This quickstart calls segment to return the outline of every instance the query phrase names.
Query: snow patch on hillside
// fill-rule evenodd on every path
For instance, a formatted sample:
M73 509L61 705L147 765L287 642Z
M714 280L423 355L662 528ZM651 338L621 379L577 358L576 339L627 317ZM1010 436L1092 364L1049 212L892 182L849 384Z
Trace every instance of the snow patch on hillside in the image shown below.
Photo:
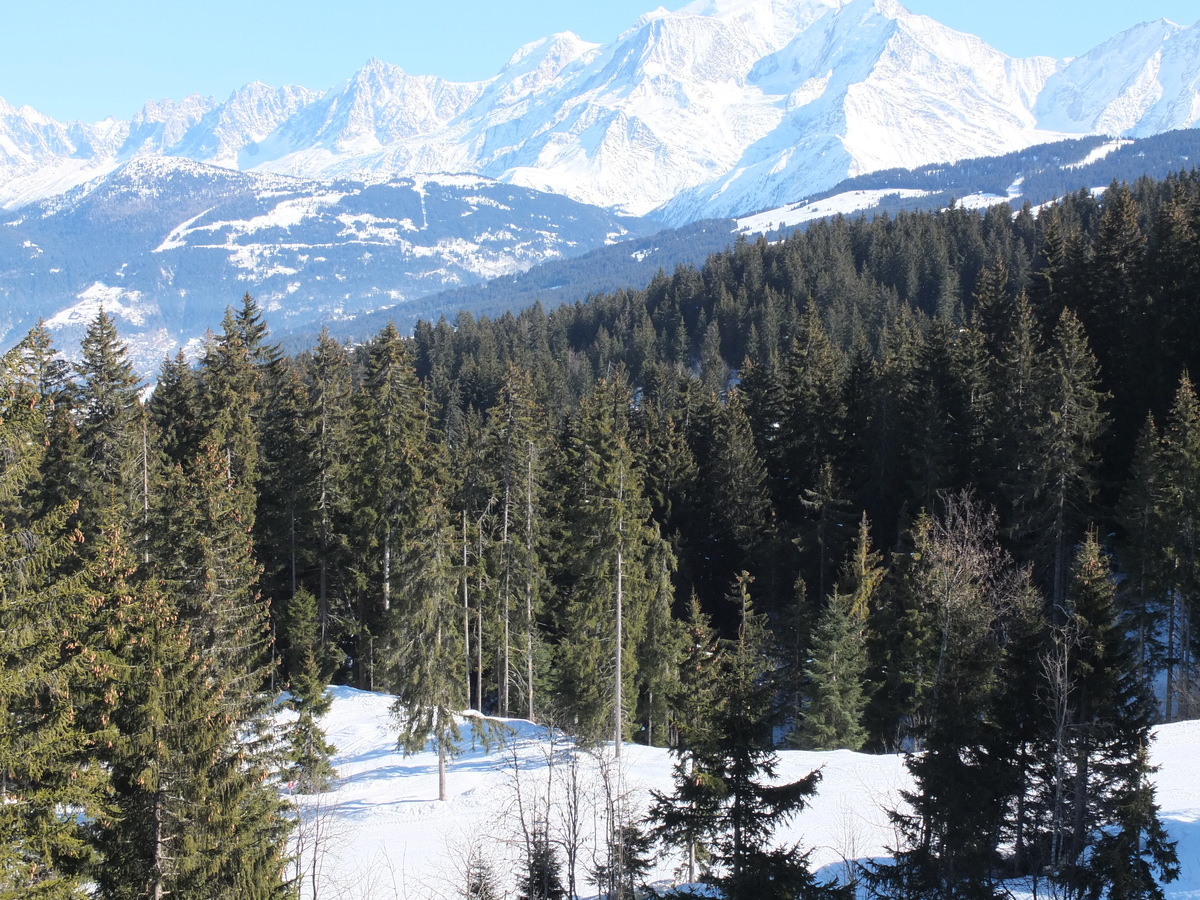
M875 208L884 197L898 197L906 198L928 196L928 191L912 189L851 190L824 199L788 205L735 220L737 231L748 233L764 233L779 229L789 228L818 219L838 215L853 215Z
M157 305L145 301L140 293L97 281L77 295L77 302L61 310L45 321L46 326L51 329L79 326L85 326L93 321L102 310L110 316L123 319L132 325L139 326L145 324L147 318L158 312Z

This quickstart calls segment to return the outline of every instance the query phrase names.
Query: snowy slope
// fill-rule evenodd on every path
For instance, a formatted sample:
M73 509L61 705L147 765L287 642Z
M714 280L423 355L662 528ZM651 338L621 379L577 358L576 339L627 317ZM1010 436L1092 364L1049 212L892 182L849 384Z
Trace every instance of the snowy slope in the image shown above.
M130 343L135 364L144 375L156 372L163 358L182 346L193 351L207 329L218 326L226 306L249 290L267 310L277 333L368 311L391 308L436 292L524 271L545 261L577 256L620 239L657 230L655 226L563 198L475 176L426 175L392 179L317 181L275 174L246 173L172 157L141 156L102 177L0 219L0 346L14 344L42 316L65 352L74 353L84 330L101 307L117 318L123 339Z
M552 745L545 730L516 719L506 723L512 730L506 746L486 753L464 728L463 753L449 766L447 802L437 802L436 754L427 752L406 758L395 750L396 731L390 720L391 697L336 687L333 708L322 723L338 750L335 760L341 780L328 794L292 797L300 809L302 851L298 870L310 880L316 866L318 897L391 898L458 897L469 859L482 857L492 863L504 889L511 889L520 831L519 799L528 808L544 799L547 789L560 798L570 775L568 745L559 737ZM895 838L884 810L898 803L899 791L911 785L900 757L830 752L782 752L779 776L792 780L820 767L823 776L814 803L777 837L812 849L812 862L829 878L844 872L847 861L885 855ZM1180 881L1166 887L1167 898L1195 897L1200 891L1200 781L1194 777L1195 760L1200 757L1200 721L1159 727L1152 752L1160 805L1184 866ZM621 766L613 766L610 747L578 756L584 827L584 859L590 861L597 826L602 820L603 768L628 792L628 803L644 811L650 789L669 790L672 760L666 751L626 744ZM664 854L656 863L652 879L670 883L678 877L682 860ZM312 880L305 881L303 897L312 897ZM581 884L581 895L595 894L591 884Z
M14 208L99 176L140 155L172 155L244 170L316 177L373 177L466 171L638 214L656 210L672 224L792 202L861 172L1005 152L1066 135L1097 133L1140 136L1200 124L1200 27L1154 22L1131 29L1076 60L1012 59L977 39L908 12L894 0L699 0L675 12L649 12L608 45L595 45L567 32L521 47L495 77L476 83L453 83L374 60L344 82L320 94L303 88L248 85L222 102L196 96L148 104L131 120L60 124L28 108L15 109L0 100L0 206Z

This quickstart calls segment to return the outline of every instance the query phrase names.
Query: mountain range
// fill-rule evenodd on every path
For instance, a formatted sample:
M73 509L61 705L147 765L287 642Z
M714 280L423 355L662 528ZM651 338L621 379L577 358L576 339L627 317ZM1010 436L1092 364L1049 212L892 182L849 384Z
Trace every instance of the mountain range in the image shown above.
M977 38L951 30L890 0L700 0L676 12L650 12L612 43L597 46L565 32L522 47L492 80L459 84L373 60L343 83L323 92L292 86L247 85L222 102L197 96L148 104L129 121L58 123L28 108L15 109L0 102L0 202L9 207L45 197L143 155L174 156L240 170L327 178L469 172L676 224L701 218L736 214L797 199L862 172L1001 153L1066 135L1144 136L1200 123L1200 27L1153 21L1124 32L1077 59L1010 58Z
M888 0L698 0L675 12L651 11L610 44L595 45L566 32L523 46L491 80L459 84L372 60L343 83L323 92L295 86L246 85L222 102L197 96L149 103L131 119L64 123L0 100L0 225L0 298L30 297L29 310L7 316L8 342L32 311L49 316L91 301L131 305L120 291L135 290L156 322L156 351L194 339L201 271L208 289L258 289L295 319L348 315L577 254L652 228L629 215L675 225L784 206L866 173L994 155L1083 135L1141 137L1200 125L1200 26L1151 21L1117 35L1078 59L1014 58ZM445 218L435 237L411 214L393 216L370 203L409 204L431 183L444 195L458 190L458 230ZM362 250L360 238L390 230L397 241L373 241L374 267L352 277L344 264L321 273L313 245L337 244L340 256ZM71 229L110 218L128 234L105 233L105 251L71 249L71 241L95 241L95 231ZM523 212L497 220L468 198L485 197ZM532 239L525 229L550 220L567 231ZM43 264L53 243L62 263L20 268L40 251ZM197 259L221 257L217 273ZM469 173L466 182L437 173Z
M130 341L139 370L149 373L178 347L195 356L207 328L216 328L226 306L248 291L258 298L278 331L309 330L350 315L404 303L415 297L523 271L548 260L580 254L654 230L652 223L558 196L476 176L424 175L386 179L314 181L290 176L240 172L177 158L150 156L136 158L103 177L49 199L24 206L0 223L0 329L12 343L42 316L64 345L75 345L101 307L114 317Z

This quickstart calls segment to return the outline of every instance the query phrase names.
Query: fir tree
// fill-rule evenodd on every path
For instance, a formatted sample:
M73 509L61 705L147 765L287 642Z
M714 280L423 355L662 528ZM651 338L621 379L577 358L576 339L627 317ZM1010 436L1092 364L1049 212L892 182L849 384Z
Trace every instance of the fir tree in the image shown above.
M452 561L453 534L441 495L434 491L414 532L408 536L408 549L398 581L403 604L396 607L390 617L388 682L397 697L392 712L400 727L399 746L407 753L421 752L431 739L437 748L439 769L439 800L446 800L446 757L456 755L460 730L454 715L464 707L462 664L463 656L458 627L457 580Z
M1158 453L1157 504L1160 527L1156 539L1163 571L1162 586L1167 594L1166 650L1167 674L1165 719L1192 714L1194 699L1192 684L1197 635L1197 611L1200 606L1200 404L1186 372L1182 377L1164 429L1161 448Z
M81 897L93 855L84 822L102 813L106 773L92 760L101 734L79 715L79 707L94 709L89 722L99 722L108 699L96 683L105 670L91 643L91 602L80 582L69 573L79 568L80 533L68 524L70 505L31 518L29 506L43 449L33 386L20 380L15 350L0 358L0 685L0 898L13 899Z
M725 643L720 697L707 728L693 733L693 743L680 752L675 771L675 791L670 795L655 793L652 813L660 839L687 846L698 839L711 841L714 857L725 871L711 879L732 900L836 896L834 887L818 884L807 867L807 856L796 847L772 848L768 844L774 829L800 811L814 792L820 777L818 770L798 781L784 784L772 783L779 759L770 746L774 724L772 683L765 621L753 611L748 592L748 577L742 574L730 595L740 621L737 638Z
M1093 531L1078 551L1072 571L1061 695L1065 698L1065 731L1060 741L1056 768L1060 787L1049 836L1054 848L1050 858L1052 878L1080 896L1162 897L1161 883L1170 883L1179 873L1174 843L1166 839L1150 784L1147 748L1154 707L1145 684L1138 679L1132 645L1118 620L1114 584Z
M815 750L860 749L867 737L862 721L865 704L864 679L867 661L862 627L853 616L853 598L835 589L819 621L812 640L811 659L806 670L805 704L795 737L799 746Z
M81 521L84 532L94 538L99 529L99 520L109 503L111 495L116 497L128 516L143 507L141 495L144 482L139 461L141 406L138 396L139 382L127 357L127 348L119 340L114 321L102 311L89 326L81 345L82 359L77 368L79 382L73 404L79 427L79 438L85 470L80 482Z

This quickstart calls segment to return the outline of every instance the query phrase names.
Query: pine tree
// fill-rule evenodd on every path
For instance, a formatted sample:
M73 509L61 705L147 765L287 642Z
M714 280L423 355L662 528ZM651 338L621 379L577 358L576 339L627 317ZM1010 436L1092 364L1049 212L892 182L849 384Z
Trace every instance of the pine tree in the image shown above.
M90 641L91 604L73 571L78 569L81 534L67 523L72 506L30 516L43 447L34 386L21 380L16 350L0 358L0 555L0 899L81 897L93 855L84 824L102 813L106 773L92 760L100 734L83 722L77 708L102 707L108 700L96 687L97 659Z
M141 412L138 379L128 358L127 348L119 340L114 321L101 310L89 326L81 345L82 359L77 368L79 382L73 404L78 421L80 446L86 469L80 480L81 525L85 534L95 536L99 529L99 520L109 503L111 495L116 496L127 516L144 507L140 493L144 483L139 460Z
M1158 459L1157 504L1160 521L1156 542L1162 555L1162 586L1166 592L1168 605L1166 626L1167 682L1165 717L1170 722L1174 717L1192 715L1194 698L1192 684L1197 636L1197 619L1200 606L1200 405L1189 377L1184 373L1166 423Z
M456 755L460 730L454 715L464 707L462 663L463 655L458 627L457 580L452 560L454 537L448 514L439 492L435 488L414 531L407 536L407 550L399 576L397 596L404 599L390 615L388 658L388 683L396 697L392 712L400 728L399 746L407 753L420 753L431 739L437 748L439 769L439 800L446 800L446 757Z
M1063 671L1066 727L1056 765L1061 789L1048 836L1055 846L1049 860L1053 879L1082 896L1162 897L1161 884L1171 882L1179 873L1174 843L1167 840L1158 817L1147 756L1154 705L1145 684L1138 679L1132 645L1117 617L1115 589L1094 532L1090 532L1075 559L1072 574Z
M862 625L853 616L853 598L835 589L831 596L814 632L809 663L806 669L805 703L795 736L797 745L813 750L860 749L868 737L862 723L866 698L864 684L867 661Z
M909 616L924 621L912 630L921 637L907 666L918 673L916 715L911 727L920 751L906 758L917 789L903 794L912 811L891 813L905 843L896 849L894 863L878 867L873 876L882 897L993 897L1000 864L1000 839L1011 788L1006 777L1011 749L993 714L1001 694L1005 621L1015 600L1023 593L1022 583L996 544L995 515L982 512L968 494L946 498L943 516L922 518L914 527L914 567L906 574L912 603Z
M779 760L771 748L774 692L765 622L752 608L748 591L748 578L744 573L735 583L730 597L740 621L737 638L724 642L721 693L708 725L691 733L692 743L679 752L675 770L675 788L671 796L655 792L652 813L659 838L683 846L708 840L724 872L710 879L732 900L836 896L836 888L817 884L807 865L807 856L796 847L774 848L767 845L776 827L800 811L814 792L820 777L818 770L795 782L780 784L772 782Z

